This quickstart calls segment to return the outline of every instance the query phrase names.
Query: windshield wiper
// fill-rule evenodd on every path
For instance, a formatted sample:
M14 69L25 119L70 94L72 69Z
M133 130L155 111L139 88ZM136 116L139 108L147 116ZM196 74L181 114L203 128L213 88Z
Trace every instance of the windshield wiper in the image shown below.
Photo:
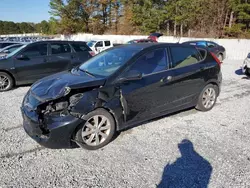
M81 69L79 68L80 71L84 72L88 75L94 78L95 78L94 74L91 73L84 69Z

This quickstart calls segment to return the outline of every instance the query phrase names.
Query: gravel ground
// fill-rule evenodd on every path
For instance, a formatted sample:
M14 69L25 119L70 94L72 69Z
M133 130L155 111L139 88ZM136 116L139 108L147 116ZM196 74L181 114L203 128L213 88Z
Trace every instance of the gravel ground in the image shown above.
M0 187L116 187L141 187L145 188L156 187L166 187L170 184L174 187L216 187L250 187L250 122L249 118L250 110L249 106L250 100L250 80L243 75L239 75L241 71L236 71L240 66L242 61L226 61L223 65L223 83L222 92L214 109L206 113L198 112L194 109L186 111L167 117L159 119L121 133L119 137L106 147L97 151L87 151L82 149L60 150L52 150L41 147L24 132L19 108L23 97L29 87L21 87L5 93L0 93ZM186 144L179 144L183 139L187 139ZM197 186L198 181L202 182L202 186Z

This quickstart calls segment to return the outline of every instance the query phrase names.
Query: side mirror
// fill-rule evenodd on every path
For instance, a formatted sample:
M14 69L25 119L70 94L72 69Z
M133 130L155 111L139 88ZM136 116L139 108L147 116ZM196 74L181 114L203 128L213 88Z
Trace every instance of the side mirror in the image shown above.
M142 78L142 73L138 71L134 70L132 70L130 71L122 77L118 79L119 84L120 83L128 81L141 80Z
M29 60L29 57L25 55L21 55L23 54L19 55L15 58L18 60Z

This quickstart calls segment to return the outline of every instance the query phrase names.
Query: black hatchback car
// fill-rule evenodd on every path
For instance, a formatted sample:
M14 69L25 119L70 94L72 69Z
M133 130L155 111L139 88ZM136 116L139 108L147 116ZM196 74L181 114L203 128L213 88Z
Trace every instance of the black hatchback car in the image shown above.
M59 72L70 69L74 67L79 65L93 56L92 51L85 42L61 41L42 41L40 42L36 42L24 45L8 55L4 59L0 59L0 92L10 90L15 85L30 84L46 76Z
M74 146L75 143L84 148L92 150L100 148L109 143L116 132L147 120L195 106L198 110L207 111L212 109L220 92L220 88L222 77L220 66L220 62L215 55L210 53L204 48L198 49L194 46L177 44L151 43L135 44L119 46L103 52L89 60L83 64L69 71L65 71L42 79L34 83L24 98L21 109L23 117L23 125L26 132L39 143L44 146L50 148L68 148Z

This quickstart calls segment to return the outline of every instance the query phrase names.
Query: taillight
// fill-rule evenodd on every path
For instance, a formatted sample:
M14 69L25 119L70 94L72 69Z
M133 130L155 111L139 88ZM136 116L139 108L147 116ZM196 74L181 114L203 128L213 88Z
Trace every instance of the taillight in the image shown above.
M210 52L212 56L219 65L220 67L222 63L214 53Z
M89 51L89 53L91 56L95 56L95 52L93 51Z

